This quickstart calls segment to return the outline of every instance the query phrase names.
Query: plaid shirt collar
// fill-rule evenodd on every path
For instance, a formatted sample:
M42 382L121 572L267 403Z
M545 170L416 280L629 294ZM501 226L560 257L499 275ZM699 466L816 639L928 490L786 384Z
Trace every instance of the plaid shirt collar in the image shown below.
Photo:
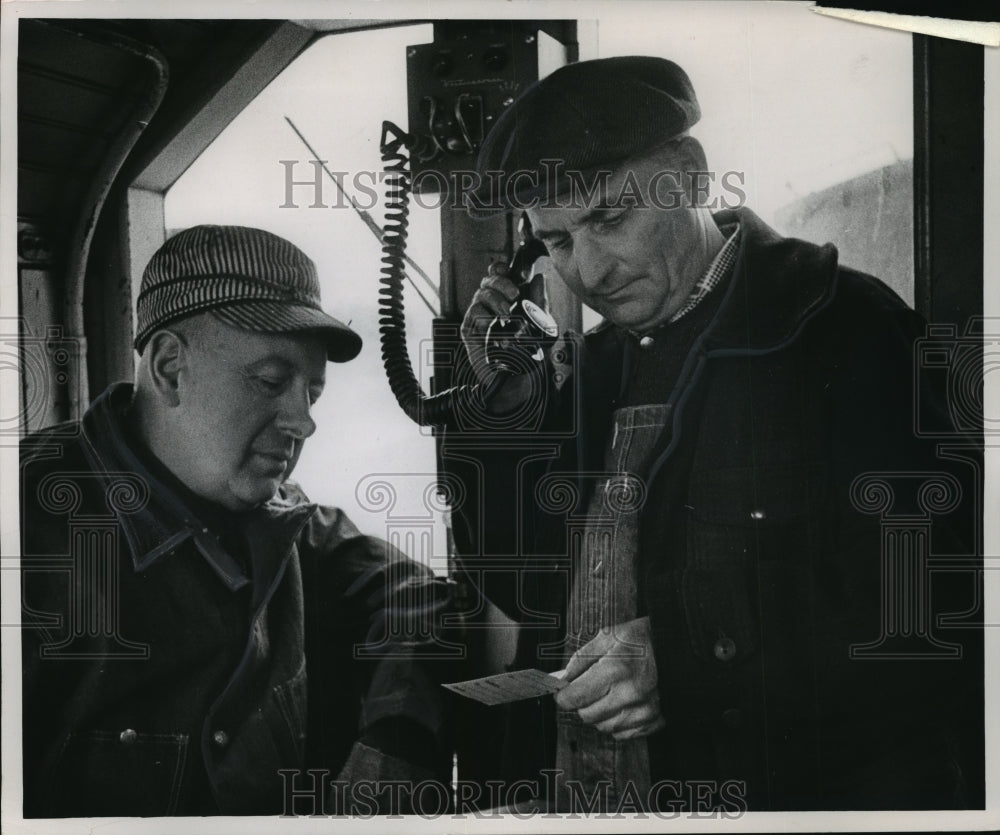
M689 313L715 289L718 285L731 276L734 268L739 247L740 229L739 224L734 224L734 228L725 228L721 230L725 235L728 231L727 240L716 255L703 276L695 285L686 301L678 311L669 320L669 324L676 322Z

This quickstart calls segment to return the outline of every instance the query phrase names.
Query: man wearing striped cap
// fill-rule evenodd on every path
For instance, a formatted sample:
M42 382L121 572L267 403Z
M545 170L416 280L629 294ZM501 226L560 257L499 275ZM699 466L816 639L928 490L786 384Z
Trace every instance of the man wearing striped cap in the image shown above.
M340 510L312 505L289 477L315 425L309 411L324 389L326 364L354 359L362 347L359 335L322 309L315 265L298 248L276 235L253 228L199 225L169 238L146 267L137 300L136 349L140 354L135 383L112 385L90 407L75 438L55 457L49 454L60 427L29 438L23 443L24 743L25 816L344 813L325 806L331 780L437 779L451 766L441 742L442 721L437 688L409 645L404 653L393 647L386 624L404 619L412 634L431 636L431 617L445 597L430 572L378 540L361 535ZM63 573L33 569L34 557L69 553L80 567L68 584ZM78 537L72 519L89 519L103 534ZM388 658L365 661L354 650L377 644ZM378 799L381 812L397 808L389 797ZM56 498L73 495L72 515ZM416 615L401 600L424 602ZM92 624L72 613L95 612Z

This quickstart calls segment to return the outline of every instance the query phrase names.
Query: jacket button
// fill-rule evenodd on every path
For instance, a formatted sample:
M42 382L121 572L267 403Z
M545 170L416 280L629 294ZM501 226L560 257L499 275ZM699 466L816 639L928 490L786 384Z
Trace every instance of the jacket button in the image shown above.
M225 748L229 742L229 736L224 730L218 730L214 732L212 739L215 745L220 748Z
M713 649L714 654L717 659L721 661L729 661L736 655L736 646L734 641L727 637L722 637L715 642Z
M755 521L760 521L766 519L766 512L762 509L753 509L750 514L751 518Z
M137 738L137 732L132 729L125 729L120 733L119 737L121 744L129 745L135 742Z
M737 708L731 708L726 710L722 714L722 722L727 728L734 729L739 729L743 724L743 711Z

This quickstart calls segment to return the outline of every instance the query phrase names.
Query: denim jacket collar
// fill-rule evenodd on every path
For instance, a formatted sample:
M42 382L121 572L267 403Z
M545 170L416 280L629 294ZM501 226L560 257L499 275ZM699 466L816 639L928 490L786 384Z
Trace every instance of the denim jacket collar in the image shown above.
M142 462L128 443L122 419L132 397L132 384L118 383L111 386L95 400L83 419L83 449L93 470L102 480L110 507L117 517L136 572L144 571L189 540L231 592L236 591L251 582L239 563L220 543L174 491L162 483ZM254 589L266 588L280 569L302 527L315 510L315 505L276 496L248 516L250 552L248 563L253 566ZM130 497L130 501L115 501L112 496L116 481L123 473L137 476L144 492Z

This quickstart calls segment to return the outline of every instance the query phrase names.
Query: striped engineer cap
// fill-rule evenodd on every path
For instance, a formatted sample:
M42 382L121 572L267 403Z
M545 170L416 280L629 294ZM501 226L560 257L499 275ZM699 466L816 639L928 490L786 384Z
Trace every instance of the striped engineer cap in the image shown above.
M141 353L154 331L186 317L209 311L223 322L243 330L271 333L314 331L325 334L329 361L342 362L355 358L362 346L360 335L321 309L319 284L314 263L292 243L270 232L250 227L200 225L183 231L168 239L154 255L144 271L137 300L137 333L134 346Z

